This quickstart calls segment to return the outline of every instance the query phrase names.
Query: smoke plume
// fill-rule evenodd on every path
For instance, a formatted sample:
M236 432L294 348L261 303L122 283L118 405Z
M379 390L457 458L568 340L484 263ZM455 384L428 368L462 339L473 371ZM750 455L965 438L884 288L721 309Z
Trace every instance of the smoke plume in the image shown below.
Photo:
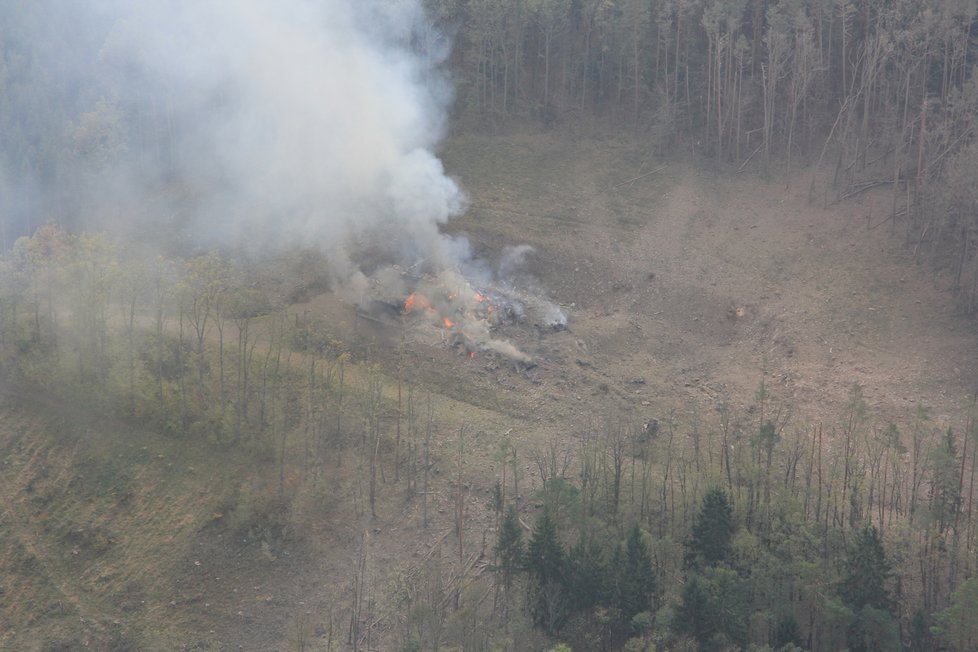
M525 304L547 324L563 326L563 313L536 293L514 299L515 278L530 247L506 250L497 266L473 258L464 239L442 235L440 227L465 209L465 196L434 152L444 134L451 91L441 67L451 45L428 21L418 0L12 0L0 6L0 201L0 251L16 237L53 218L67 227L114 230L179 251L219 246L267 253L297 246L322 250L329 261L334 289L363 304L378 296L404 297L423 278L442 285L429 291L444 323L456 323L467 346L529 361L514 345L491 338L488 323L474 317L482 308L439 299L437 295L475 296L472 279L508 298L510 316L521 315Z
M436 267L449 261L438 227L464 208L464 197L432 151L443 134L450 90L439 68L449 45L429 24L416 0L73 0L14 1L0 11L0 44L8 45L0 76L6 132L13 135L0 154L0 189L25 188L21 196L0 198L6 232L15 233L52 218L82 226L180 234L191 242L263 248L302 244L327 250L340 275L353 273L357 245L407 264L423 258Z

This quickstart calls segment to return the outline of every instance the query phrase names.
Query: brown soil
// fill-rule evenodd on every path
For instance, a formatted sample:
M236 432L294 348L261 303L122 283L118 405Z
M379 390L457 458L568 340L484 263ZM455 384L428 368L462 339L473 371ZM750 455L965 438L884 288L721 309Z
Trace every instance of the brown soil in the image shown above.
M615 139L574 141L557 135L525 135L502 138L472 136L453 139L443 154L449 171L460 178L471 199L469 213L450 224L451 233L468 235L477 254L492 259L504 246L527 243L536 248L529 265L540 289L561 305L571 320L565 332L528 324L500 327L494 335L511 340L535 359L531 369L486 354L470 358L451 348L436 326L408 319L391 326L357 318L354 309L329 294L318 297L302 308L324 316L357 357L380 362L391 380L401 359L406 378L441 395L438 459L451 477L453 432L468 423L466 483L470 488L468 537L492 536L487 494L499 471L491 453L504 434L514 440L524 459L525 491L539 483L533 457L555 438L563 449L573 449L576 435L591 424L614 423L632 425L671 418L685 432L692 428L718 429L720 406L745 426L757 421L757 391L763 381L768 393L768 414L780 413L789 433L820 424L829 432L841 422L853 383L861 384L874 426L892 421L907 427L920 403L932 409L938 427L963 426L962 403L971 397L978 382L974 358L978 343L973 322L957 312L939 274L913 260L897 229L868 227L885 219L890 197L870 195L826 208L808 201L809 173L799 174L790 186L751 175L718 177L676 164L630 183L622 183L663 166L633 144ZM381 575L418 557L451 528L451 483L441 488L431 530L418 529L419 505L363 526L372 533L369 545ZM320 590L313 599L323 606L336 594Z
M768 182L751 174L714 176L680 164L664 165L632 142L589 135L456 136L443 153L447 168L470 194L470 211L449 226L453 233L467 233L477 254L492 260L505 245L530 244L537 250L528 260L539 289L561 305L570 318L567 331L527 324L503 326L494 335L513 341L537 363L532 368L483 353L472 359L451 347L437 327L410 318L385 324L359 318L351 305L327 293L296 308L322 318L351 351L350 386L365 382L366 362L381 364L388 401L395 398L398 373L425 392L432 389L436 420L428 530L420 528L422 501L391 481L382 493L376 520L369 518L355 468L330 469L321 494L301 494L295 507L306 525L297 542L269 552L241 538L218 512L231 478L247 471L244 461L226 458L223 472L202 470L184 444L140 436L127 451L135 494L119 507L117 499L84 500L61 496L61 474L73 473L66 443L31 444L24 433L59 431L56 424L7 409L0 439L5 459L0 470L0 542L6 544L0 588L0 625L16 623L28 613L8 599L12 592L34 591L33 605L52 612L21 624L0 643L48 640L81 641L85 631L105 639L117 621L145 629L158 621L159 641L201 641L201 649L287 649L298 616L308 612L321 644L332 613L334 642L345 641L352 574L364 540L380 613L394 614L391 579L444 544L443 558L458 558L451 536L457 435L464 425L465 465L462 484L468 510L463 559L478 557L484 539L492 542L489 490L499 472L494 456L499 440L509 436L525 461L521 492L528 496L537 479L533 455L554 437L567 449L587 422L637 424L671 415L680 428L717 428L721 403L740 421L756 418L756 392L763 379L772 408L791 415L788 430L838 424L852 383L862 384L874 423L907 423L919 403L931 407L942 424L963 425L962 404L978 385L975 325L956 311L939 275L914 261L890 226L868 229L886 217L889 198L870 195L826 208L808 203L808 174ZM84 550L103 545L98 536L73 540L69 534L83 521L110 531L107 554ZM23 492L30 490L67 501L59 514ZM394 618L378 618L378 637L395 628ZM37 518L55 523L53 532L31 529ZM277 488L277 474L253 484ZM300 468L303 455L297 449L290 463Z
M452 233L468 235L476 252L490 260L506 245L527 243L536 248L529 265L541 291L559 303L571 320L564 333L529 325L501 327L494 335L512 340L539 365L528 372L496 358L468 360L416 324L408 324L412 373L450 396L534 424L534 430L561 431L587 417L637 422L673 413L715 424L715 409L721 402L738 414L748 414L762 381L776 405L792 415L788 428L822 424L829 428L842 416L852 383L861 384L874 421L907 422L921 403L946 422L964 418L959 407L978 387L975 363L978 341L973 321L959 312L939 273L915 260L903 243L901 225L877 227L887 216L891 198L880 193L826 207L808 200L810 172L799 172L790 185L752 175L710 175L680 164L663 165L627 141L542 134L506 137L470 136L453 139L443 154L448 170L461 180L472 201L468 213L450 224ZM307 307L332 317L341 336L392 369L395 345L405 330L356 320L352 309L325 295Z

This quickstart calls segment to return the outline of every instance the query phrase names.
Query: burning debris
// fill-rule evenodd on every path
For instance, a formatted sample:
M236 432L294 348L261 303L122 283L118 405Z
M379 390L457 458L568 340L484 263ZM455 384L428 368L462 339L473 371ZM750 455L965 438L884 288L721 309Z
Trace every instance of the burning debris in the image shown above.
M424 323L440 330L444 341L472 359L479 353L493 353L525 365L533 365L532 358L511 342L495 335L495 331L530 323L538 327L559 330L566 328L567 319L557 306L540 297L487 283L477 287L456 271L444 271L437 274L426 274L413 277L406 283L406 271L396 288L406 292L405 284L413 287L402 301L388 298L360 299L357 313L366 318L390 326L405 318ZM372 278L376 286L367 291L375 296L384 294L383 286L391 286L378 280L386 274L375 274Z
M462 276L454 272L443 272L435 276L420 279L416 289L404 300L403 311L405 315L420 315L449 332L449 343L472 357L478 352L492 352L523 363L530 363L531 358L510 342L494 338L491 331L502 325L520 324L525 318L525 311L521 303L496 291L475 288Z
M513 272L531 248L525 247L507 248L494 274L485 261L474 261L463 238L451 241L461 252L452 252L456 262L452 269L432 269L425 260L407 267L388 265L374 270L358 287L358 310L361 315L375 321L391 325L406 319L429 326L441 332L441 339L470 358L487 351L529 366L533 359L511 342L499 336L499 331L529 324L541 330L559 331L567 328L567 318L559 307L537 293L516 288L517 278ZM532 277L523 277L521 285L533 286Z

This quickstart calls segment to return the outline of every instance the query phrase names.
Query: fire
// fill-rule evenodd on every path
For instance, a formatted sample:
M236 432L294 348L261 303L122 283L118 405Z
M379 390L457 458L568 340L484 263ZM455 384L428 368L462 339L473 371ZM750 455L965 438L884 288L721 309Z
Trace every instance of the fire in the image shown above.
M470 359L474 359L475 357L475 353L474 351L470 351L469 354L468 353Z
M439 312L424 295L416 293L412 293L404 300L404 313L410 313L416 310L423 310L429 314L437 317ZM447 329L451 329L458 325L458 322L446 316L440 318L441 324Z
M473 290L473 299L482 306L486 313L492 313L494 309L493 301L491 297L483 294L476 290Z
M413 293L406 298L404 305L404 311L407 313L411 312L416 308L425 310L432 313L434 310L429 301L425 296Z

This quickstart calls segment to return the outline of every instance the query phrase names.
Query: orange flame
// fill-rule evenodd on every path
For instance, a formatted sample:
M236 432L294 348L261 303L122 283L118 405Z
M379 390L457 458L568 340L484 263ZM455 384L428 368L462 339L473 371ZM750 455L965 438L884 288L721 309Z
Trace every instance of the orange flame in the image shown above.
M492 313L494 310L494 306L493 302L492 297L483 294L473 289L473 296L474 300L483 306L481 306L485 311L487 313Z
M475 353L474 351L470 351L469 353L469 357L470 359L474 359L475 355Z
M447 317L443 317L443 323L445 327L450 329L456 325L452 320Z
M416 307L431 312L435 311L425 296L413 293L406 298L404 305L404 312L412 312Z

